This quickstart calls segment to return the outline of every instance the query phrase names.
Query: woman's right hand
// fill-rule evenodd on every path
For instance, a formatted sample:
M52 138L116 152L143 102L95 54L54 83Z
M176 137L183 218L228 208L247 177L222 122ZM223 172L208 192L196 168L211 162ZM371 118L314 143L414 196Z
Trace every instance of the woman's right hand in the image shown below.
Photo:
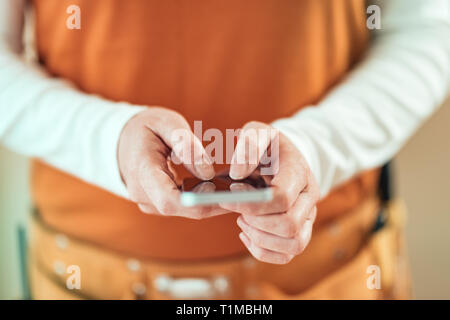
M129 193L130 199L138 205L141 211L150 214L160 214L166 216L179 216L194 219L201 219L229 212L217 206L183 207L180 202L180 192L175 181L174 175L170 169L168 162L169 158L183 164L193 175L203 180L208 180L213 178L215 174L212 161L206 153L201 142L193 133L189 125L182 115L172 110L159 107L153 107L139 113L128 121L120 135L118 149L118 159L120 171Z

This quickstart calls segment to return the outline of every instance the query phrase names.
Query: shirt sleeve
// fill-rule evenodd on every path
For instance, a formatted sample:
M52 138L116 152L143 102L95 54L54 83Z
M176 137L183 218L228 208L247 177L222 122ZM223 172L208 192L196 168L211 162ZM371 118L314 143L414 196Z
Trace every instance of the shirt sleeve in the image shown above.
M450 86L450 0L380 0L370 2L369 5L377 5L381 10L381 29L374 31L372 45L367 56L351 73L344 81L335 88L316 106L303 109L291 117L275 121L273 125L288 137L299 149L307 160L324 196L333 188L344 182L359 172L380 166L390 160L406 141L418 128L442 103L445 98Z
M68 82L50 77L36 65L29 65L21 59L23 19L26 0L15 0L13 1L0 1L0 143L16 152L29 156L39 158L59 169L69 173L87 182L103 188L119 196L128 197L128 193L120 175L117 158L117 149L119 136L126 122L144 108L123 102L113 102L94 95L90 95L80 92Z

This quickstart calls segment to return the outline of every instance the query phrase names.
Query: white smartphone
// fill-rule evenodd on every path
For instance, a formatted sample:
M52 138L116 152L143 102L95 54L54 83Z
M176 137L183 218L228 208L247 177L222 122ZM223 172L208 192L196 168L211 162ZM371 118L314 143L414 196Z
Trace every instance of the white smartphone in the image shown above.
M188 178L183 181L181 196L181 201L182 205L187 207L203 205L207 205L223 203L241 203L264 202L271 201L273 197L272 188L266 184L265 180L260 176L250 176L249 178L241 180L234 180L226 176L219 176L206 182L196 178Z

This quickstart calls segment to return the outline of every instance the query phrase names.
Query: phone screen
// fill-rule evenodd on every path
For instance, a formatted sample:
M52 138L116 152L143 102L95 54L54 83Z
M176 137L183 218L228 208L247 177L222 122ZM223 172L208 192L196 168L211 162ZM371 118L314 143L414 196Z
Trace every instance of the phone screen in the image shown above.
M272 189L266 182L263 177L257 175L253 175L245 179L239 180L234 180L227 176L218 176L211 180L205 181L195 178L188 178L183 181L181 196L181 203L185 206L205 205L225 203L236 203L265 202L273 199Z
M245 179L239 180L234 180L227 176L217 176L211 180L205 181L199 179L194 177L192 178L186 178L183 182L182 191L187 192L201 193L224 192L232 192L236 190L232 186L235 184L240 186L239 190L247 190L249 191L257 189L263 189L268 187L264 179L260 176L251 176Z

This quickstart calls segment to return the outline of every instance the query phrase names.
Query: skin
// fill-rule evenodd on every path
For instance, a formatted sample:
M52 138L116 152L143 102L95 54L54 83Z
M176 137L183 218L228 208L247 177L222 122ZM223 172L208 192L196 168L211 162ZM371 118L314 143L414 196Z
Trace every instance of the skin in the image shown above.
M137 204L142 212L150 214L158 214L166 216L175 216L193 219L202 219L230 212L218 206L207 206L186 208L182 206L179 200L180 196L180 191L177 186L175 176L167 160L173 151L178 161L183 164L195 176L204 180L208 180L214 177L215 173L211 160L207 155L201 143L192 132L190 127L184 117L172 110L158 107L154 107L139 113L127 122L120 136L118 147L118 159L120 172L129 192L130 199ZM174 130L184 129L192 138L178 141L172 141ZM186 159L185 154L191 154L191 158ZM193 159L196 154L199 158Z
M249 122L243 127L234 152L233 159L251 159L245 154L257 154L259 161L276 137L279 142L279 170L273 176L263 176L273 189L273 200L265 203L235 204L225 204L187 208L181 206L179 201L180 195L174 174L169 165L168 159L173 150L177 159L195 176L204 180L212 179L215 174L211 159L207 155L201 143L193 134L186 120L178 113L169 109L154 107L140 113L128 121L123 130L119 139L118 158L120 171L129 192L130 199L135 202L144 213L183 217L193 219L202 219L226 213L230 211L240 213L237 223L242 230L239 237L249 251L257 260L275 264L285 264L291 261L293 257L303 252L310 240L313 226L316 216L316 204L319 199L319 188L303 156L287 137L280 134L256 141L243 138L246 129L272 129L269 125L258 122ZM236 164L233 160L230 169L230 176L235 179L243 179L259 168L260 163L252 161ZM171 141L172 133L181 128L189 132L191 139L180 141ZM236 183L231 187L235 190L251 187L240 183ZM189 159L185 157L187 150L193 156ZM200 156L202 159L193 159L194 155Z
M265 203L235 204L221 204L222 208L242 214L236 221L242 231L239 236L241 240L255 258L264 262L276 264L285 264L291 261L293 257L302 253L310 241L317 210L316 205L320 197L319 188L303 156L287 137L278 132L279 150L279 169L274 176L264 176L272 187L274 196L272 201ZM268 140L263 143L242 139L241 135L238 140L234 155L249 153L256 150L261 157L274 139ZM232 162L230 169L230 176L235 179L247 178L259 164L236 164ZM272 129L269 125L258 122L249 122L242 128L243 132L248 129ZM237 184L234 188L251 188Z

